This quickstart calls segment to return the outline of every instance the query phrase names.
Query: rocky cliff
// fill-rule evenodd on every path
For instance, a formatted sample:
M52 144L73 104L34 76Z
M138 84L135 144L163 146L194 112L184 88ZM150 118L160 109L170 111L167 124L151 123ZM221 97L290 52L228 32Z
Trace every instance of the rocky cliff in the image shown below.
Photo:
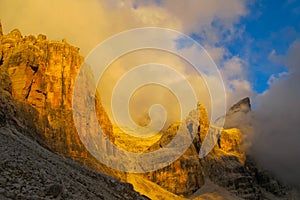
M31 132L35 132L30 137L50 150L60 155L71 158L80 162L101 172L126 180L124 173L113 170L103 165L91 156L80 140L74 125L72 114L72 95L75 78L84 59L79 55L79 49L70 45L64 40L62 42L54 41L48 41L45 35L31 36L22 36L19 30L15 29L6 35L1 35L0 52L0 78L1 89L11 97L9 102L13 102L17 105L18 113L18 119L25 123L25 127L30 127ZM147 174L146 177L164 187L177 194L187 195L191 194L203 185L203 179L197 155L197 148L192 145L178 160L169 166L156 172ZM76 109L85 109L92 101L96 101L98 118L103 128L111 141L118 144L119 140L115 141L114 137L118 135L113 133L111 124L107 116L97 98L100 98L98 94L94 95L90 90L91 95L87 97L76 98L82 101L76 105L82 106ZM87 119L83 117L76 123L80 123L82 132L89 130L85 135L91 135L99 130L91 129L89 127L96 127L96 121L91 124L87 124ZM88 85L93 78L88 69L78 75L81 77L81 89L89 89ZM171 126L165 135L174 134ZM122 144L130 142L122 138ZM81 95L79 90L74 95ZM106 141L103 141L103 145L106 145ZM4 118L2 124L6 123ZM162 138L161 142L166 139ZM179 127L172 127L176 129Z
M72 94L75 80L84 59L79 55L79 49L70 45L64 40L60 42L56 41L48 41L45 35L31 36L33 35L23 37L19 30L15 29L6 35L1 35L0 52L0 84L2 93L6 93L9 98L6 102L7 104L12 103L16 105L16 119L25 125L29 137L53 152L78 161L101 172L126 180L124 173L118 172L103 165L91 156L80 140L74 125L72 114ZM179 159L169 166L163 169L142 176L152 180L175 194L189 195L198 189L203 185L203 179L197 152L199 147L192 145ZM119 140L115 141L114 137L118 135L113 133L112 126L99 101L99 94L93 95L91 89L89 97L82 96L79 90L73 95L79 95L80 101L78 110L87 108L92 101L96 101L98 118L102 128L111 141L118 144ZM98 130L89 127L96 127L96 121L91 124L87 124L88 114L75 123L81 123L79 133L88 130L85 135L91 135ZM93 81L93 77L88 69L79 74L82 83L80 90L89 89L88 85ZM158 143L151 147L153 150L159 147L160 143L166 142L170 139L168 135L173 134L178 127L171 127L164 136ZM2 111L1 119L1 123L4 127L12 117L8 117ZM199 136L196 135L195 144L198 144ZM122 138L121 140L124 144L130 142ZM106 141L103 141L103 145L106 145Z
M22 115L24 113L19 110L10 93L3 91L0 87L0 158L0 200L21 199L37 199L41 200L46 199L65 199L72 200L76 199L80 200L93 199L129 199L127 200L135 199L137 200L148 199L134 191L132 185L120 182L116 179L97 172L69 159L60 156L44 148L37 143L36 132L28 126Z
M9 93L17 104L22 113L23 120L37 132L39 142L52 151L59 154L79 161L100 171L114 175L116 172L98 163L88 152L82 143L74 126L72 111L72 95L75 79L83 60L79 53L79 49L70 45L64 40L61 42L47 40L45 35L31 36L22 36L19 30L15 29L6 35L2 35L0 39L0 85L3 90ZM77 110L84 109L89 106L91 101L96 101L97 113L102 128L108 136L112 131L112 126L99 101L99 94L94 95L91 91L89 96L81 96L80 90L74 95L79 95L81 101ZM92 134L97 131L95 124L99 121L94 121L89 125L86 118L91 114L87 113L86 116L79 118L80 127L79 134L84 131L89 131L85 134ZM82 90L90 87L84 87L94 81L90 71L86 70L79 74L82 82ZM104 146L107 141L103 141ZM112 140L114 138L108 137Z
M47 40L46 36L42 35L34 36L22 36L19 30L15 29L8 34L4 35L0 24L0 125L1 141L9 144L1 145L2 158L6 157L9 162L3 161L1 165L1 183L0 195L10 198L29 198L33 194L41 194L44 199L48 195L57 196L51 190L57 191L62 198L70 199L80 196L84 198L139 199L139 195L133 192L130 185L123 185L111 178L103 178L99 174L71 161L66 161L56 154L75 160L93 169L132 183L135 189L156 199L185 199L176 195L188 197L194 193L193 198L201 199L197 194L210 183L218 185L221 192L218 197L208 194L203 199L209 196L224 199L220 197L225 192L229 199L294 199L287 196L289 190L279 181L274 178L267 172L256 165L254 160L245 153L247 140L245 134L251 127L247 121L252 118L250 100L246 98L232 107L225 117L225 129L221 131L220 148L217 144L211 153L203 159L199 159L198 154L209 126L206 112L204 107L199 105L197 110L191 111L186 121L192 120L195 136L190 147L176 161L161 169L143 174L126 174L107 167L97 161L87 150L82 143L78 135L92 136L98 132L97 124L99 119L101 127L110 141L124 148L135 152L154 151L167 145L174 137L180 126L185 127L187 122L178 122L171 125L168 130L146 141L126 136L118 130L114 130L100 102L100 96L87 86L95 84L91 73L88 68L78 73L83 60L79 53L79 49L70 45L64 40L60 42ZM79 115L76 122L80 124L80 129L76 130L73 119L72 98L75 79L79 75L82 84L76 94L78 100L76 110L87 110L84 116ZM116 191L122 195L115 195L101 196L98 191L104 193L111 190L102 190L94 185L101 181L101 187L116 187ZM87 122L93 111L86 108L95 101L98 120ZM115 150L104 139L101 144L112 152ZM50 178L59 172L59 184ZM31 159L44 163L45 168L35 162L27 161ZM88 89L88 96L82 96L81 91ZM37 189L39 182L35 179L41 179L42 189ZM92 137L84 137L85 141L92 142ZM189 130L185 128L182 134L189 134ZM22 164L30 170L21 169ZM200 124L200 132L195 132ZM17 192L24 196L17 197ZM27 173L38 173L31 176ZM50 170L55 165L56 170ZM29 189L23 186L29 184ZM12 161L14 157L19 161ZM79 173L84 176L75 175Z
M225 117L225 129L221 132L220 149L217 145L210 154L201 160L201 165L204 171L205 176L213 182L227 189L231 193L244 199L254 200L265 199L297 199L297 196L290 196L291 190L268 171L258 166L253 158L248 154L246 150L248 146L246 138L248 133L251 128L251 124L249 120L252 116L250 102L249 98L245 98L240 101L231 108L230 109ZM240 128L231 128L235 126Z
M195 135L193 142L189 148L185 151L183 155L174 162L168 166L158 170L148 173L146 177L150 180L156 183L169 191L174 193L178 195L188 196L192 194L204 185L203 169L201 167L198 154L200 149L201 139L204 138L209 125L206 112L204 107L200 103L198 106L198 110L192 111L190 113L186 120L187 121L193 121L193 131ZM153 151L166 146L175 136L178 132L181 125L184 129L186 129L182 131L189 136L189 131L186 127L187 122L179 122L171 125L158 141L149 148L149 151ZM198 125L200 125L200 131L198 134Z
M234 196L244 199L252 200L269 199L296 199L300 197L292 193L295 192L288 187L266 170L258 166L253 158L248 154L246 150L248 146L246 138L251 125L249 118L252 117L250 99L246 97L233 106L225 117L225 128L220 131L220 147L217 143L212 151L203 159L198 159L198 154L208 129L209 123L206 112L204 107L200 104L198 110L191 111L187 119L193 119L193 130L197 130L198 123L200 126L200 134L195 137L193 142L189 149L175 162L164 168L148 173L148 179L156 183L167 190L179 195L188 197L196 191L204 190L211 182L227 190L233 195L228 199L234 199ZM149 148L151 150L163 147L171 141L175 135L181 123L175 123L162 135L161 139ZM237 120L245 120L239 123L239 129L233 127ZM197 191L193 196L198 193Z
M186 142L192 143L181 156L172 163L167 166L157 170L142 174L138 174L134 176L134 179L139 179L147 182L151 181L171 193L186 197L192 194L204 185L203 171L201 168L198 156L201 138L203 139L208 128L208 121L205 109L200 103L199 105L199 109L191 112L189 117L187 117L187 121L193 119L193 128L195 133L195 137L193 141L187 141L183 138L179 139L176 145L181 146ZM180 137L191 137L187 128L186 127L186 122L178 122L172 124L168 129L152 137L146 138L139 138L131 136L123 132L119 127L115 126L113 133L115 139L115 143L120 147L128 151L137 152L137 153L152 152L162 148L172 148L170 152L177 152L178 148L166 147L172 141L175 136ZM126 180L142 191L146 190L140 186L142 185L135 185L141 181L132 180L134 175L128 174ZM200 134L197 130L199 123L201 128ZM161 155L161 160L164 160L166 155ZM201 117L199 117L199 113L201 113ZM181 129L180 133L177 132Z

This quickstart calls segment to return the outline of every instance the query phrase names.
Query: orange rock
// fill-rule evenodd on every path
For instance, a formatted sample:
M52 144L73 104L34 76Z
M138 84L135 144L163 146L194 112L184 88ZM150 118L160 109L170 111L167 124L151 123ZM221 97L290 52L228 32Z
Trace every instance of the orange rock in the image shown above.
M72 96L75 79L83 61L83 57L79 53L79 48L71 46L65 42L52 41L46 40L46 36L39 35L37 39L33 36L23 37L17 28L8 34L1 37L0 50L1 54L0 73L1 87L11 93L13 97L18 103L19 107L24 111L24 119L31 120L30 117L35 119L31 121L44 141L39 142L44 143L50 150L59 154L75 159L101 171L114 174L111 170L98 162L90 155L80 139L74 125L72 110ZM98 120L108 136L112 131L112 126L101 104L96 103ZM86 123L87 119L92 113L89 113L80 119L81 127L80 134L86 131L86 136L98 131L89 127L96 127L97 121L93 121L91 125ZM90 98L82 97L83 100L80 109L84 109L89 106L90 101L100 100L100 96L91 94ZM82 80L84 86L94 78L87 72ZM112 136L108 137L113 140ZM105 145L105 140L102 144Z

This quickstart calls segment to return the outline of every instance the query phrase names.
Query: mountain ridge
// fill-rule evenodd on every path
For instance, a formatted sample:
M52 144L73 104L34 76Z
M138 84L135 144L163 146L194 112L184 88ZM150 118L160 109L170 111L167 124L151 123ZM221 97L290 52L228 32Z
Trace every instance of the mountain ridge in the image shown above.
M31 35L23 37L20 31L16 29L3 36L0 22L0 82L2 101L0 125L9 129L1 129L2 136L12 135L26 136L32 141L60 156L72 159L99 172L112 176L120 180L132 183L134 188L145 195L150 191L149 187L169 191L152 198L168 198L162 194L169 195L174 193L174 198L190 197L193 193L205 186L205 180L211 181L227 190L233 195L248 199L266 199L267 195L285 196L286 189L276 180L266 173L259 171L255 163L248 158L243 147L243 132L235 127L227 125L221 134L220 149L216 145L212 152L205 158L199 160L198 155L201 144L206 134L209 124L205 108L200 106L197 111L191 111L190 116L194 121L193 130L197 130L197 125L201 126L201 133L197 133L191 145L182 156L173 163L166 167L158 170L143 174L132 175L112 169L100 163L89 153L80 140L73 122L72 111L72 97L74 82L83 61L79 53L79 48L71 46L64 40L60 42L47 40L46 36L41 34L36 37ZM91 101L96 101L97 113L101 126L112 143L116 143L118 134L114 132L113 127L100 102L100 94L92 95L88 97L82 97L77 109L83 109L89 105ZM155 144L148 149L153 151L169 143L179 127L175 125L170 127ZM88 130L86 140L90 141L92 137L87 136L97 132L96 128L88 129L95 126L98 121L93 121L91 125L86 123L86 119L82 117L79 122L81 126L80 134ZM82 81L82 89L89 89L88 85L94 81L90 71L87 69L79 75ZM232 112L226 116L227 120L241 111L240 106L245 104L250 108L250 100L246 99L240 104L236 104ZM101 143L113 153L114 149L106 140ZM140 198L139 194L132 192L133 197ZM257 174L265 178L262 181L257 178ZM4 193L11 189L5 186ZM129 143L125 139L117 142ZM221 194L216 194L215 198L221 198ZM188 134L186 127L182 134ZM150 184L144 185L140 183L144 181ZM113 190L114 184L107 186ZM127 185L128 191L132 190L131 186ZM121 198L125 198L121 194L117 194ZM81 95L79 90L75 95ZM0 173L6 173L6 168ZM250 109L246 113L252 114ZM121 189L119 193L125 192ZM203 198L199 196L194 198ZM87 113L87 117L91 114Z

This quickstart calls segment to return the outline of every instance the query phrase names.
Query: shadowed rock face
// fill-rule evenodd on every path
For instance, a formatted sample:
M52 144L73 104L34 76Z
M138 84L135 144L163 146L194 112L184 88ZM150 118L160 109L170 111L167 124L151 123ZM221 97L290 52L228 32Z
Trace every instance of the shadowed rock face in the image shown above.
M76 199L80 200L93 199L135 199L137 200L148 199L134 191L132 185L120 182L113 178L96 172L78 163L55 154L39 145L36 140L37 136L34 129L27 125L28 121L23 118L22 114L13 100L10 93L0 88L0 158L0 200L13 199L66 199L71 200Z
M257 165L252 157L246 154L245 148L247 148L247 142L246 137L251 127L251 119L252 115L250 101L248 97L240 101L231 108L225 118L225 128L221 134L221 149L217 145L212 152L201 161L201 165L204 172L205 176L218 185L225 188L231 193L244 199L254 200L267 199L297 199L297 197L292 197L286 196L288 192L287 187L273 176L271 173L261 168ZM232 127L240 127L238 129Z
M204 170L204 174L209 177L209 179L218 185L225 188L230 192L235 195L248 200L252 200L269 199L265 197L270 194L274 197L270 199L280 199L281 196L283 200L284 199L298 199L296 198L290 198L286 196L289 191L286 186L279 181L274 177L269 172L258 167L255 162L251 157L247 156L247 157L244 163L241 163L236 156L222 153L218 152L218 153L212 154L203 159L201 163ZM218 154L218 157L214 157Z

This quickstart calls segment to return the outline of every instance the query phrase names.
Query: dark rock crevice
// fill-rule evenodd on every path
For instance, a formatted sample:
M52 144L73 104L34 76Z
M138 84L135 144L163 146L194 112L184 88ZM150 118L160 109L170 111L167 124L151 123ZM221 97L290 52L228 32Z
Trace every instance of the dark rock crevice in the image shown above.
M30 65L30 67L34 72L34 76L36 74L39 68L40 67L36 66Z
M29 86L27 90L27 92L25 96L26 101L29 97L33 83L33 81L32 81Z
M47 92L40 90L34 90L38 93L39 93L43 94L46 98L47 95Z
M0 64L0 68L2 66L4 62L3 53L1 53Z

